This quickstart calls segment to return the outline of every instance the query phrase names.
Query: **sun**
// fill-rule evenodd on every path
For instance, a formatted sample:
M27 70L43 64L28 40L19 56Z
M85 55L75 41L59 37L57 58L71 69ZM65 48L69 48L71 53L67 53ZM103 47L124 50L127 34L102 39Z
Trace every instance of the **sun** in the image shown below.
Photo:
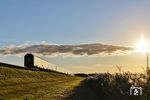
M139 52L148 52L149 51L148 44L144 37L142 36L138 43L137 42L137 46L136 50Z

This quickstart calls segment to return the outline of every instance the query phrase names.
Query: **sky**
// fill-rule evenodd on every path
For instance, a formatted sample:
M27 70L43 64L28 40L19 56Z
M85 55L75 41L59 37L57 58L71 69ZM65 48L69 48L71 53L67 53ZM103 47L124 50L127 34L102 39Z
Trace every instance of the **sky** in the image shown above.
M148 41L150 37L150 28L149 30L150 22L150 12L149 14L150 6L150 1L146 0L1 0L0 3L0 62L5 62L19 65L23 65L23 55L27 52L33 52L39 55L50 62L56 64L74 72L83 72L87 73L94 72L117 72L116 65L122 66L125 71L129 70L132 71L141 71L146 64L145 59L146 59L145 54L141 53L131 53L130 50L123 50L123 54L111 55L107 52L110 46L111 45L116 46L131 47L135 46L137 42L143 34ZM33 47L40 44L41 45L60 45L63 47L58 50L64 50L66 46L71 49L64 52L56 50L54 55L51 51L46 54L47 51L39 52L35 52L38 48ZM95 52L90 55L88 54L95 43L101 43L106 45L106 54L98 54L99 53L104 53L99 49L98 53L95 48L94 50ZM80 48L85 50L79 53L69 46L76 46L78 50L81 44L90 44L89 48ZM30 47L32 49L25 49L25 52L21 52L17 53L13 48L19 49ZM116 52L121 49L116 49L110 53ZM43 47L45 51L48 48ZM100 45L99 48L103 48ZM88 49L88 52L84 51Z

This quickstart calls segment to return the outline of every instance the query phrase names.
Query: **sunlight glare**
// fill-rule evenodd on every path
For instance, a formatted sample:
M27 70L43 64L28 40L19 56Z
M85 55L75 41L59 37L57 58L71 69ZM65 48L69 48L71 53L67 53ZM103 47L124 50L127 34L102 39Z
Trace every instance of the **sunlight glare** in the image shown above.
M142 52L148 52L149 51L148 44L144 37L141 37L141 38L137 45L137 51Z

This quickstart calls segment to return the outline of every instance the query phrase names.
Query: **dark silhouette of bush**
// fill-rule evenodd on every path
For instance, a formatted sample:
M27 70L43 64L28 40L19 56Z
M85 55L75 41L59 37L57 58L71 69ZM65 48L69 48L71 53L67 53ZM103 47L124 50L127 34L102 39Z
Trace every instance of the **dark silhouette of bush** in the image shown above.
M150 74L145 75L147 74L135 73L131 73L127 72L129 73L121 73L111 74L107 73L103 74L98 74L93 77L87 78L85 82L88 86L88 87L92 88L93 91L97 96L99 100L150 100L150 96L149 98L150 92L150 84L149 80ZM130 87L132 87L133 86L138 86L143 88L143 95L141 96L131 96L130 93Z

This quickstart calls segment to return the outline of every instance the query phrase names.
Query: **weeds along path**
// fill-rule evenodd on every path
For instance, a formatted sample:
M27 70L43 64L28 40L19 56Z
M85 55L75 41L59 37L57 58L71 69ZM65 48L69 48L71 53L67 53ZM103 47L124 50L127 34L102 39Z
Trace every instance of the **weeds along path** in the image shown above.
M55 100L60 96L66 91L68 91L79 85L82 79L84 78L73 77L75 76L64 75L56 73L49 72L33 71L24 70L22 69L8 68L0 66L0 99L7 100L29 100Z

